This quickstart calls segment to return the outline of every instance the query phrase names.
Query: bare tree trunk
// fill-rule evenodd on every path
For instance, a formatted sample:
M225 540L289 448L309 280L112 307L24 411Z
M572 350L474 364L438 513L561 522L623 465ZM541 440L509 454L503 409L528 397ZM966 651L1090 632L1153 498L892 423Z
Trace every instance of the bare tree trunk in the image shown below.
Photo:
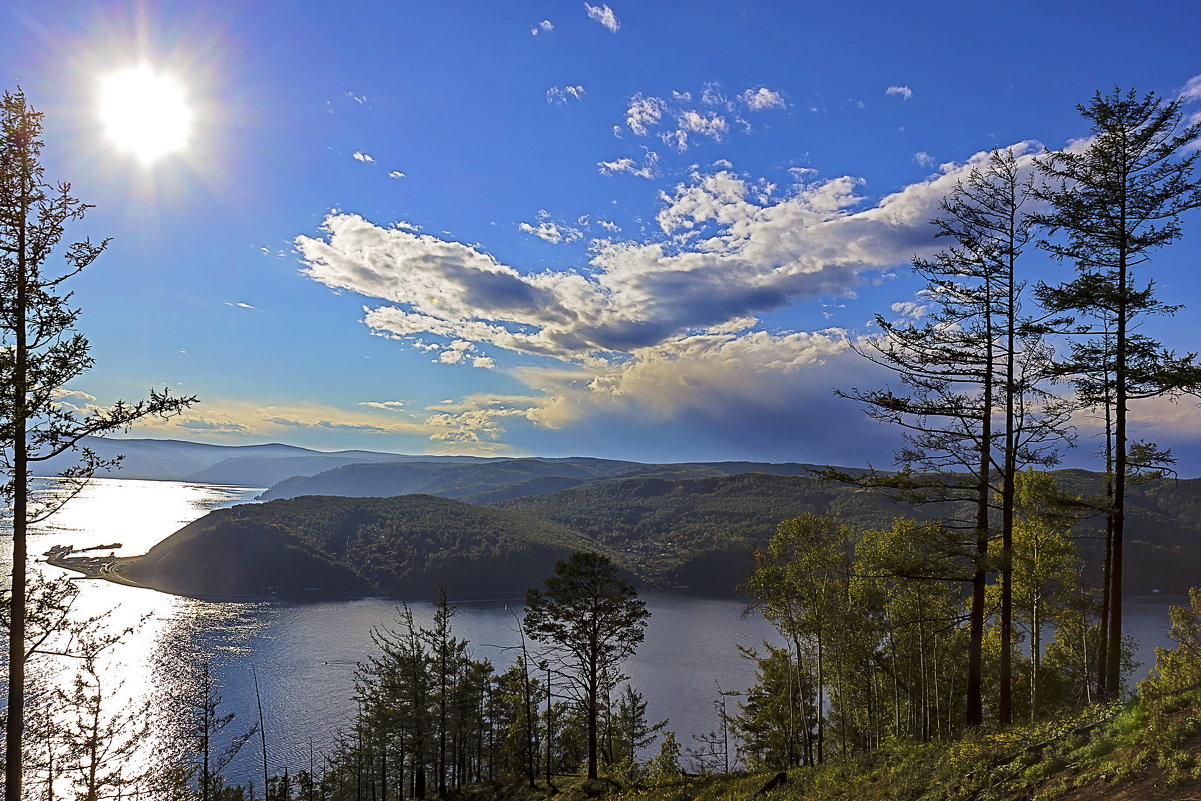
M31 177L23 173L21 180L21 204L17 221L17 248L18 276L13 314L15 331L13 385L13 432L11 444L13 473L13 543L10 603L9 660L9 679L6 730L6 801L22 801L23 735L25 720L25 651L26 621L28 498L28 452L26 410L28 376L27 297L28 270L26 238L27 196Z

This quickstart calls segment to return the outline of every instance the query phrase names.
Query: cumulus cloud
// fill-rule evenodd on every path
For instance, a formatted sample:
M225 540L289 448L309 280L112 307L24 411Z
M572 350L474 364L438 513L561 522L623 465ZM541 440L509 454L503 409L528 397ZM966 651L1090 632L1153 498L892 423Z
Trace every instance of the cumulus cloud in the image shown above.
M649 179L657 177L659 173L658 165L659 159L657 152L647 150L645 154L641 166L633 159L629 157L622 157L612 161L604 161L598 162L598 171L603 175L607 176L622 173L626 173L640 178Z
M81 415L94 411L98 411L101 407L96 396L83 391L61 388L51 390L51 405L64 408Z
M763 86L746 90L736 98L737 102L725 96L717 82L707 82L699 97L700 109L693 105L693 93L685 91L672 91L670 100L638 93L630 98L625 115L625 127L614 125L613 132L620 139L625 129L638 136L649 136L653 129L670 120L672 124L670 128L658 132L658 138L680 153L689 150L695 136L703 136L719 141L724 140L732 126L738 125L746 132L753 130L751 124L741 116L741 110L760 111L785 106L782 94Z
M364 152L356 150L352 156L355 160L366 163L372 163L376 161L372 156Z
M1184 100L1189 101L1201 100L1201 73L1189 79L1181 90L1180 95Z
M933 165L935 161L934 157L930 154L924 151L919 151L913 154L913 161L923 167L928 167Z
M583 235L582 231L548 220L542 220L535 226L525 222L518 223L519 230L537 237L553 244L574 242L580 240Z
M548 33L554 30L554 24L548 19L544 19L530 29L531 35L536 36L542 33Z
M559 87L554 85L547 91L546 96L547 102L558 105L563 105L570 99L580 100L585 92L583 85L578 85Z
M722 141L729 129L726 118L716 112L705 112L694 110L684 110L676 115L677 130L663 133L662 138L664 142L681 152L686 151L689 146L689 134L697 134L707 136L717 141Z
M644 97L640 92L632 97L627 108L626 117L626 124L635 135L642 136L648 135L650 127L659 124L666 106L665 102L661 99L656 97Z
M585 1L584 6L589 18L597 22L606 28L612 33L616 33L620 27L620 23L612 9L607 5L592 6Z
M919 320L926 315L929 309L928 304L915 301L901 301L893 303L890 308L893 312L899 315L902 320L915 321Z
M667 411L694 395L730 394L745 379L751 393L771 375L799 373L843 352L848 346L843 332L757 331L756 318L806 299L853 294L856 288L933 249L928 224L942 198L974 167L986 163L988 153L981 154L870 203L859 194L861 182L849 176L820 180L798 174L798 183L780 195L758 191L759 184L727 170L696 174L664 194L657 222L665 240L594 242L587 270L520 271L473 246L407 230L376 225L358 215L336 212L327 215L321 235L295 239L309 277L335 289L355 292L376 302L364 309L363 321L373 333L423 347L434 343L439 363L478 365L484 347L526 357L525 367L508 371L537 393L520 403L471 410L475 419L519 418L540 426L566 425L590 408L645 404ZM1020 142L1014 150L1027 163L1038 146ZM634 171L633 161L617 161L610 171Z
M393 170L388 173L388 177L394 179L402 179L406 177L405 173L397 170Z
M898 96L906 101L912 97L913 93L911 89L906 85L894 85L888 87L885 92L886 96Z
M756 89L746 89L740 97L750 110L757 111L784 107L785 103L781 94L764 86L760 86Z

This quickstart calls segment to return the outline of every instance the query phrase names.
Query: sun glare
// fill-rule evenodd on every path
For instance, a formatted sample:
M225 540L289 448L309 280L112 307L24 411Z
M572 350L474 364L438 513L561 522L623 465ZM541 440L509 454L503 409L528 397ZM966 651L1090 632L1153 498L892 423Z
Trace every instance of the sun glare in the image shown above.
M99 115L107 137L114 146L133 155L144 165L149 165L163 156L183 148L187 143L192 121L192 111L188 104L183 87L175 78L142 65L111 74L100 80Z

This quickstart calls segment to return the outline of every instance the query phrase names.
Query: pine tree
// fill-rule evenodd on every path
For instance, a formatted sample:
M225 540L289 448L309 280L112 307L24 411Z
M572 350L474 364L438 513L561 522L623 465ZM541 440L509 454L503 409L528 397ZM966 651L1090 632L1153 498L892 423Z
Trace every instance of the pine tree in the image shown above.
M71 195L69 183L47 184L40 160L42 115L29 106L21 90L0 97L0 445L0 469L5 474L0 493L11 506L13 526L13 563L10 590L9 673L5 755L6 799L22 798L22 736L26 687L27 533L30 525L45 519L106 462L79 443L86 437L124 430L143 416L174 414L195 400L152 391L149 400L80 412L61 401L64 388L92 366L87 340L73 330L79 315L61 289L64 282L92 264L108 243L85 240L61 247L66 223L81 219L89 207ZM30 502L29 477L33 466L73 449L79 454L79 463L65 472L61 490L44 501ZM52 267L49 260L57 252L63 259L61 270Z
M531 589L527 594L524 625L531 638L551 646L571 687L575 689L583 706L587 720L588 736L587 754L589 779L597 779L598 723L601 700L609 688L622 679L619 666L642 642L649 613L632 586L618 576L616 564L601 554L577 552L556 565L554 575L547 579L543 589Z
M1058 460L1053 445L1062 438L1071 409L1042 388L1053 372L1049 349L1040 339L1046 328L1022 313L1023 282L1017 272L1018 262L1032 236L1032 220L1025 208L1034 191L1013 151L992 152L986 165L974 167L941 203L941 215L932 220L937 237L951 243L930 259L915 259L912 269L927 284L919 295L924 307L921 319L893 321L877 315L880 333L859 350L864 356L899 375L903 390L852 390L838 394L863 402L868 415L902 429L907 445L897 452L900 474L874 474L856 481L892 490L913 503L960 501L972 504L972 520L953 521L974 540L969 626L971 643L967 663L967 724L983 723L982 656L987 578L995 567L1001 574L1003 589L1001 608L1003 640L1011 633L1011 572L1008 566L1012 535L1013 476L1025 464L1050 464ZM1010 666L1003 662L998 716L1007 723L1010 715ZM998 533L1003 543L1001 559L990 563L987 544ZM992 519L994 491L1001 496L1001 531L995 531Z
M1119 691L1122 647L1122 580L1126 489L1130 472L1129 402L1133 399L1175 395L1201 387L1201 371L1191 353L1179 356L1138 330L1140 322L1151 316L1173 314L1178 308L1156 298L1154 282L1136 277L1135 270L1149 261L1151 252L1181 237L1180 214L1201 206L1201 183L1192 177L1198 152L1185 149L1201 135L1201 122L1182 125L1181 100L1167 101L1150 92L1143 96L1116 88L1106 96L1099 92L1078 110L1090 124L1090 137L1082 148L1062 150L1041 160L1040 167L1047 184L1040 194L1049 209L1041 218L1052 237L1039 243L1056 259L1074 264L1077 278L1057 286L1040 286L1039 299L1052 311L1074 312L1082 318L1071 333L1089 338L1075 348L1063 371L1078 377L1078 385L1091 403L1103 407L1112 445L1107 444L1112 488L1108 508L1107 574L1105 584L1107 626L1105 664L1099 694L1108 698Z

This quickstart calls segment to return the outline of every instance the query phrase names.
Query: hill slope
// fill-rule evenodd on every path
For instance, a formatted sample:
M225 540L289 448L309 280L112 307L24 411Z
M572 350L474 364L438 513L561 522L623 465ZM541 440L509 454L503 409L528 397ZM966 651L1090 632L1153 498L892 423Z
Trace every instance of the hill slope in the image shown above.
M804 476L751 473L670 480L656 477L620 478L588 475L590 471L625 468L626 464L545 463L539 460L498 460L482 465L373 464L345 468L356 477L377 470L385 483L399 477L446 492L478 487L489 474L496 487L468 498L491 501L486 507L424 494L376 498L305 496L240 506L210 514L165 541L146 557L145 568L155 573L150 585L174 591L184 566L200 552L181 548L196 525L219 553L229 546L224 527L238 520L278 528L322 558L363 578L373 593L426 594L437 579L461 595L517 594L543 580L558 559L578 549L604 551L642 582L661 587L730 595L745 580L752 566L752 551L770 538L780 521L810 511L830 516L854 528L886 526L897 516L928 518L946 514L947 508L911 507L874 492ZM1201 563L1201 480L1148 482L1131 490L1127 528L1125 586L1128 593L1181 592L1196 583L1196 569ZM1099 571L1104 523L1099 515L1076 524L1075 534L1093 576ZM1098 494L1102 477L1082 471L1063 471L1058 475L1065 488L1080 495ZM284 541L255 529L254 546L239 544L246 561L268 560L267 545L286 546ZM256 576L248 568L236 582L255 588L279 586L278 576ZM343 577L326 582L339 588L349 580ZM545 469L550 474L510 481ZM573 470L583 476L565 477L560 473ZM312 567L297 566L298 576Z
M520 594L550 574L556 562L581 549L597 550L599 546L567 528L514 511L482 508L434 496L412 495L385 499L306 497L219 509L186 526L122 568L122 574L144 585L177 594L235 596L267 594L304 594L306 588L321 587L323 595L364 594L428 597L437 581L457 596Z

